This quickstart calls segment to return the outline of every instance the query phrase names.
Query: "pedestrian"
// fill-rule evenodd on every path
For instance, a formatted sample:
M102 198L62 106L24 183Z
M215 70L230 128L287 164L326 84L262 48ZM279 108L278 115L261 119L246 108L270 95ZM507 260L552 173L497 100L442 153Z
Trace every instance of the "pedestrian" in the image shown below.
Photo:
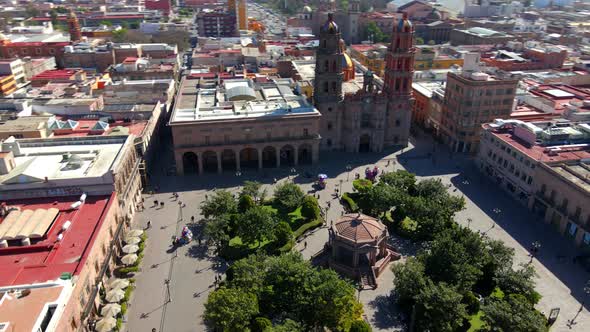
M162 208L164 207L164 202L160 202L161 209Z
M156 328L152 328L151 332L152 331L153 332L157 332Z
M191 216L191 223L194 223L195 217L193 216Z
M147 222L147 229L151 228L151 222L149 219Z
M172 239L172 246L174 247L176 246L177 240L176 236L175 235Z
M304 249L308 248L307 247L307 241L305 241L304 244Z
M154 200L154 205L157 206L158 206L158 200Z

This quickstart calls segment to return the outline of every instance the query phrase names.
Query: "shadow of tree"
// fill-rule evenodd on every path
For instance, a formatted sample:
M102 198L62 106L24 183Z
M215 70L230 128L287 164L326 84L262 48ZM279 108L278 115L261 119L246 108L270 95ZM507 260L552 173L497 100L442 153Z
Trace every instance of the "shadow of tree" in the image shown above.
M406 326L405 319L396 303L394 295L379 295L368 304L373 308L374 315L370 318L374 326L380 329L395 330L406 330Z

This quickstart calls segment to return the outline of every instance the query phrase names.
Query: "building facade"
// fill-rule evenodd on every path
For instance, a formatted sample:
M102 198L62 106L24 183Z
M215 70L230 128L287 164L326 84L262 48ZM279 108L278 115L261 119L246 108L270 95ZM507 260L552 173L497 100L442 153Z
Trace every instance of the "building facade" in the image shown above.
M257 83L249 79L230 78L226 79L187 76L183 78L169 124L172 129L177 174L199 174L229 171L233 172L317 163L319 153L319 120L321 115L304 97L293 93L294 85L287 82L269 82Z
M464 70L463 73L448 73L447 77L442 118L442 131L443 139L450 147L452 151L472 153L477 152L482 124L491 122L496 118L509 118L514 106L517 85L519 80L514 77L491 76L485 73L474 71Z
M322 115L320 132L322 137L321 149L354 152L381 152L385 147L406 146L409 134L412 98L411 87L414 60L413 27L407 18L400 19L394 26L392 37L385 60L385 78L383 82L370 71L365 72L362 82L355 80L353 63L344 51L345 46L338 26L331 15L320 29L320 44L316 54L316 60L314 86L314 103Z

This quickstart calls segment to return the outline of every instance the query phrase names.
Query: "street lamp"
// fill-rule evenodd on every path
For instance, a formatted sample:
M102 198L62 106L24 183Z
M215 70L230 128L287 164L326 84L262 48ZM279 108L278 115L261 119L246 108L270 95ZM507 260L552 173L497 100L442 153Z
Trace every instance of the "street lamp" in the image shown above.
M291 168L290 171L291 175L290 176L291 181L292 179L296 173L296 169L295 168Z
M351 165L347 165L346 167L347 173L348 171L347 181L350 181L350 172L352 168L352 166Z
M340 183L339 190L339 194L340 192L339 198L342 195L343 191L343 179L340 179L339 182Z
M572 326L576 324L575 320L582 310L583 310L586 298L590 293L590 280L588 280L585 284L583 288L583 293L584 291L583 297L580 308L578 310L575 316L570 320L569 320L567 324L571 330Z
M171 302L170 285L169 287L170 281L169 279L165 279L164 282L165 286L166 284L167 292L167 303Z
M470 229L470 225L473 220L471 219L473 218L468 218L467 221L468 226L467 224L468 228L469 229Z
M532 263L532 262L534 258L538 252L541 246L541 243L538 241L534 241L531 246L531 250L530 248L531 254L531 258L529 264Z

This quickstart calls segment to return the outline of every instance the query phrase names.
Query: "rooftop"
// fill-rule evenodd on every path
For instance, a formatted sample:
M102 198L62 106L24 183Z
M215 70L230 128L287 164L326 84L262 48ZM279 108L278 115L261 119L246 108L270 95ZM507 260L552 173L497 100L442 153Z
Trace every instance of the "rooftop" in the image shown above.
M80 196L58 197L52 197L5 202L9 208L18 208L22 213L29 211L56 209L58 214L51 221L47 230L42 236L31 241L30 245L22 246L18 243L9 242L9 246L5 248L0 248L0 286L22 285L58 280L63 273L78 274L81 266L85 264L87 257L89 245L95 240L98 234L97 230L104 222L105 214L113 200L113 196L88 196L83 204L78 209L71 209L72 204L78 201ZM22 225L26 228L31 219L25 219ZM10 217L4 217L0 219L2 225ZM64 232L64 225L69 221L69 225Z
M50 304L61 303L60 299L68 295L67 286L62 283L53 283L39 287L34 287L27 289L31 292L21 297L16 293L0 292L0 322L9 323L7 331L31 331L38 330L38 318L45 315L50 308L46 307ZM54 315L52 322L57 321Z
M0 176L0 185L12 186L33 183L43 183L47 180L66 180L70 181L73 179L105 176L111 168L128 137L115 137L109 138L98 136L100 137L88 137L84 139L64 138L53 138L40 140L30 139L18 140L12 144L12 148L8 148L8 140L2 144L2 151L12 150L15 155L15 167L8 173ZM54 182L54 186L59 184Z
M209 121L254 118L306 115L319 115L318 111L303 96L296 94L290 85L275 82L257 83L250 79L230 78L222 80L201 78L195 79L186 76L181 84L171 119L171 124L193 121Z
M484 125L495 138L526 155L530 158L542 162L546 162L550 163L586 159L590 159L590 124L586 123L573 123L562 120L531 122L524 122L517 120L504 120L498 119L494 123Z
M355 243L359 243L372 242L382 237L386 232L386 226L377 219L360 213L353 213L344 215L334 223L332 228L339 237L349 240Z
M548 166L552 171L560 175L568 181L584 192L588 195L590 195L590 160L583 161L579 160L574 163L561 163L549 165Z

